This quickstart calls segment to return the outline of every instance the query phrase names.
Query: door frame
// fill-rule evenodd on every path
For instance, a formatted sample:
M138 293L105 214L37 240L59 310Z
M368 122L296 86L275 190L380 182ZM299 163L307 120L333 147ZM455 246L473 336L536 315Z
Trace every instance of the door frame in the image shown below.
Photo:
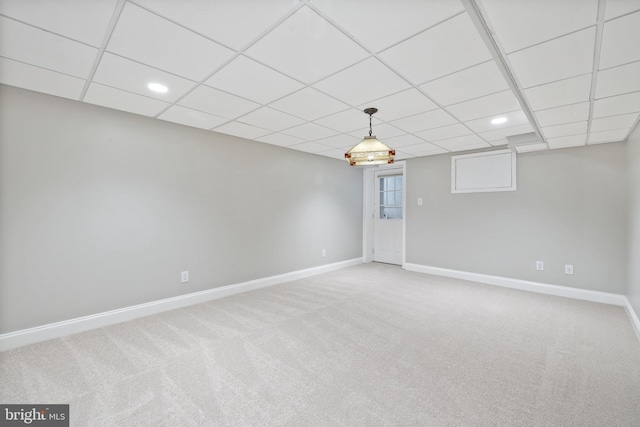
M403 211L402 220L402 268L406 262L406 161L399 161L389 165L380 165L376 167L370 167L363 170L363 262L368 263L373 261L373 252L375 241L375 223L374 219L376 206L375 183L375 172L382 170L392 172L392 171L401 173L403 177L403 183L402 206Z

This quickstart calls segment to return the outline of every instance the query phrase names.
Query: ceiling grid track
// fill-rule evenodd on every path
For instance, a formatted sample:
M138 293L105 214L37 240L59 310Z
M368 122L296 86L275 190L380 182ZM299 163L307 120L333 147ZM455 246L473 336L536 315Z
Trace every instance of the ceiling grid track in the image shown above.
M96 58L82 90L79 101L83 101L92 82L101 60L120 16L127 0L118 0L118 2L113 13L103 40L96 55Z
M587 134L585 144L588 145L588 135L590 135L593 118L593 113L596 93L598 72L600 61L605 14L606 0L599 0L598 5L595 42L594 47L594 56L589 101L589 112L587 126Z
M19 2L0 2L0 21L5 35L0 51L0 83L210 131L343 160L344 152L363 135L362 110L370 106L382 110L372 123L403 159L507 146L511 135L528 133L537 142L523 152L623 141L638 124L640 115L640 50L640 3L599 0L564 0L547 4L545 8L529 0L462 0L458 2L413 2L402 6L388 2L316 0L277 0L255 3L250 11L242 1L204 2L192 7L180 3L151 0L106 0L79 3L72 13L51 1L36 9ZM154 80L168 87L169 94L155 94L148 86ZM363 22L386 22L384 32Z
M540 126L519 85L513 73L510 68L505 54L500 49L493 36L476 0L461 0L461 1L489 51L493 57L498 67L502 73L513 94L516 98L522 110L533 128L534 132L539 139L549 147L547 142L540 128Z
M386 61L380 57L381 53L386 51L441 24L457 17L465 12L461 11L420 31L394 43L377 52L373 51L359 41L347 31L316 8L309 5L307 6L341 32L351 39L370 54L370 56L381 62L385 66L410 85L414 89L418 91L440 109L444 111L455 119L462 125L469 130L470 135L475 135L482 139L482 137L443 105L418 86L428 83L433 80L437 80L475 66L479 64L474 64L464 68L422 83L414 83L408 77L404 75ZM451 153L451 150L441 146L434 142L415 136L423 141ZM313 84L317 83L343 71L339 70L334 73L321 79ZM402 130L389 122L381 120L384 123L397 129ZM344 69L348 69L354 65L353 63ZM368 57L358 62L367 61ZM378 99L375 99L367 102L374 102ZM418 112L415 115L421 114L425 112ZM473 99L469 99L461 102L466 102ZM428 129L430 130L437 129L439 127ZM493 145L490 141L486 143ZM395 94L390 94L386 96L391 96ZM358 108L358 106L353 106L353 108ZM480 64L491 61L489 60ZM398 151L402 151L401 147Z
M240 49L236 51L233 55L214 70L199 81L190 89L172 103L166 108L157 113L153 118L157 118L172 107L175 106L197 88L205 84L206 81L218 72L240 56L248 49L263 37L277 27L304 6L302 2L301 4L292 9L272 25ZM234 117L208 130L213 130L217 127L236 121L238 117ZM255 109L244 114L245 115L263 107L264 103ZM220 44L220 43L207 37L210 40L216 43ZM192 31L191 29L187 28L187 30ZM220 89L215 89L218 90L225 92Z

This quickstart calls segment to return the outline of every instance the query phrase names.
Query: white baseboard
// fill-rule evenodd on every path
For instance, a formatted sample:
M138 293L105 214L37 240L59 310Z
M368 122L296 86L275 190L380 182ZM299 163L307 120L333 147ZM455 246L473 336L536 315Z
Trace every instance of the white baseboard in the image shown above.
M627 313L630 319L635 331L637 336L639 340L640 338L640 320L637 315L627 297L626 301L626 305Z
M278 275L187 294L165 299L81 317L13 332L0 335L0 351L3 351L38 342L69 335L171 310L225 297L278 284L292 281L360 264L363 262L362 257L350 260L344 261Z
M487 284L545 294L603 303L607 304L623 306L627 306L627 298L623 295L581 289L509 278L481 274L421 265L407 263L402 266L406 270L472 281Z
M640 321L629 301L627 297L623 295L548 284L476 273L426 266L417 264L405 263L402 267L409 271L418 272L441 276L454 278L492 285L544 294L564 297L589 301L613 305L623 306L626 310L637 336L640 340Z

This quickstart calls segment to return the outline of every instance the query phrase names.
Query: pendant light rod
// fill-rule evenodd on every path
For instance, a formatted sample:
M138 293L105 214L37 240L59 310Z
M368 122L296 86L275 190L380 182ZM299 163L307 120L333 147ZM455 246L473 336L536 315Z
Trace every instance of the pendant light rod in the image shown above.
M372 136L372 115L376 113L379 110L376 108L372 107L364 110L364 112L370 116L370 127L369 136Z

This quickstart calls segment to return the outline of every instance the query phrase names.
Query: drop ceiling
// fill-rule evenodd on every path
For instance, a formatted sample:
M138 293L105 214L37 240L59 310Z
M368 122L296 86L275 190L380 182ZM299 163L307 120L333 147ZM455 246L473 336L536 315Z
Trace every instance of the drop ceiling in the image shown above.
M522 152L624 141L637 124L640 113L640 0L260 0L0 0L0 83L173 122L338 159L368 132L368 116L361 111L369 106L380 109L373 119L374 134L397 151L398 159L506 145L508 136L534 132L542 142L522 148ZM153 82L167 86L167 93L152 92L146 85ZM500 116L508 119L500 125L490 122Z

